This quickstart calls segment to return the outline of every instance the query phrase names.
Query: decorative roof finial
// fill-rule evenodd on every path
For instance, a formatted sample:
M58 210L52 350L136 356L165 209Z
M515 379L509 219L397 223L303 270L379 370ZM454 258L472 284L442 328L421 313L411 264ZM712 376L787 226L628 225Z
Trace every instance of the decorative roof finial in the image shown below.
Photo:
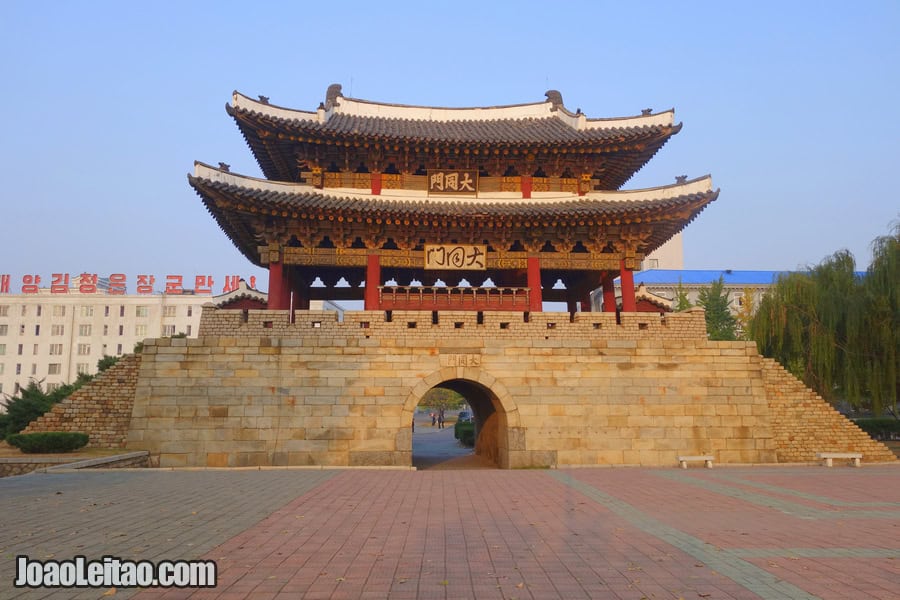
M341 84L334 83L328 86L326 93L325 106L327 110L333 106L338 106L337 98L342 97L342 88Z
M258 97L260 102L263 104L269 104L269 97L263 95L259 95Z
M218 165L219 165L219 169L226 172L230 172L230 165L223 162L219 162Z
M563 106L563 100L560 92L556 90L549 90L545 92L545 97L550 101L552 106L552 111Z
M682 184L686 183L688 176L686 175L675 176L676 182L678 184Z
M642 109L641 113L643 116L647 116L652 114L652 108L644 108L646 109Z

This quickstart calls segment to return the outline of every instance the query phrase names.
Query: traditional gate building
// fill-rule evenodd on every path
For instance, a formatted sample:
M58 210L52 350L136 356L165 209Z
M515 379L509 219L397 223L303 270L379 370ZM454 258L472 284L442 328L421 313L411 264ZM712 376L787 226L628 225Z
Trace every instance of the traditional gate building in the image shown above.
M288 110L235 93L229 110L267 179L257 180L197 162L190 182L234 245L254 264L270 269L269 308L306 308L310 299L364 299L366 310L512 310L540 312L543 301L566 301L571 312L590 310L590 291L603 287L607 310L615 312L613 279L621 275L624 312L635 311L633 275L644 257L680 231L718 195L708 177L645 190L619 190L682 126L674 122L674 111L614 119L594 119L566 108L558 91L548 91L544 103L484 108L456 109L393 105L343 98L340 85L332 85L317 111ZM457 287L463 276L472 287Z
M464 395L475 413L478 453L505 468L581 465L676 465L678 455L710 455L722 463L812 462L817 451L862 451L866 461L893 461L893 456L772 361L761 358L752 342L708 342L703 311L668 313L637 311L632 273L644 257L680 231L719 195L708 177L640 191L619 189L680 129L671 111L600 120L566 108L558 91L547 92L545 102L512 106L460 109L392 105L345 98L334 84L316 111L289 110L235 93L229 110L267 178L256 179L197 162L189 181L227 236L250 261L269 270L270 284L266 310L203 308L198 339L145 340L143 353L125 359L31 426L32 430L63 429L89 431L93 445L149 450L159 466L351 465L409 467L412 463L411 421L417 404L432 387L452 388ZM362 299L365 310L342 314L306 309L313 299ZM601 288L603 312L590 312L590 291ZM544 301L566 301L569 312L543 312ZM613 279L621 277L622 306L617 310Z

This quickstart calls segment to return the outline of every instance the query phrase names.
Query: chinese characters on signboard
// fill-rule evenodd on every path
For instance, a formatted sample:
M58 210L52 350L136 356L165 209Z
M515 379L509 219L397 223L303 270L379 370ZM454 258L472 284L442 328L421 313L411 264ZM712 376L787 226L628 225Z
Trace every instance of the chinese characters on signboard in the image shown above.
M478 171L474 169L454 169L450 170L427 170L427 190L429 194L476 194L477 188Z
M88 294L101 293L109 295L125 295L128 279L125 274L116 273L102 279L96 273L85 273L75 276L65 273L53 273L51 277L49 289L51 294L64 294L73 293ZM193 287L184 288L184 277L180 275L166 275L164 293L172 295L181 295L186 293L199 294L213 294L215 289L215 279L209 275L196 275L193 280ZM138 295L147 295L155 293L156 279L154 275L141 274L136 276L135 289ZM20 290L22 294L38 294L41 289L42 277L36 274L23 275ZM227 293L238 289L241 277L237 275L229 275L224 277L221 293ZM9 294L12 290L10 274L0 274L0 294ZM249 288L256 288L256 277L252 275L249 279Z
M462 245L456 244L444 245L424 244L425 270L486 270L486 255L487 247L483 245Z

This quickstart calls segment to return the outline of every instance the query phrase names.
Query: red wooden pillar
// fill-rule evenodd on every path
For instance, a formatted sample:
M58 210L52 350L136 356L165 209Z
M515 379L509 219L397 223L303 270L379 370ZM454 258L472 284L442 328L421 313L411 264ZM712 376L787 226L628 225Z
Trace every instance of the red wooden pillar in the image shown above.
M623 312L636 312L636 303L633 272L625 267L624 260L620 261L620 271L622 298L622 308Z
M290 290L285 273L283 263L279 261L269 263L269 285L267 307L268 310L287 310L290 306L284 299L289 298Z
M610 312L614 313L616 310L616 300L613 276L611 274L603 275L602 281L601 279L602 284L603 304L602 308L603 312Z
M531 198L533 183L532 176L521 176L520 180L521 182L521 186L522 198Z
M529 294L529 311L534 312L542 312L542 297L540 267L540 261L539 257L527 257L527 285L530 289Z
M379 172L373 172L370 174L371 190L371 194L376 195L380 195L382 188L382 174Z
M364 310L379 310L379 305L378 288L380 284L380 260L378 254L369 254L367 257L367 262L364 295Z

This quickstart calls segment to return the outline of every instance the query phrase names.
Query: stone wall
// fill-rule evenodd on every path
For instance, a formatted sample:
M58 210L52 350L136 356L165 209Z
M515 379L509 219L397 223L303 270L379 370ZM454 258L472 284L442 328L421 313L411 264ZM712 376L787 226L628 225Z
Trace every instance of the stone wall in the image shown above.
M389 322L382 312L345 313L342 323L331 313L297 312L291 324L288 312L205 311L200 340L160 340L146 344L128 446L158 454L161 466L338 465L410 465L411 457L410 421L416 404L432 386L462 381L483 390L497 411L485 420L485 433L497 439L482 450L504 467L622 464L674 465L679 454L714 454L720 463L770 463L796 459L779 442L772 419L781 415L772 409L761 359L752 342L707 342L702 310L668 315L622 315L618 324L615 315L532 313L526 323L521 313L472 313L441 312L435 324L432 313L394 311ZM794 418L786 430L808 431L808 421ZM872 440L862 434L846 444L861 448ZM806 453L823 450L807 438Z
M54 406L52 410L29 425L22 433L54 431L83 432L90 436L88 447L105 448L124 448L133 405L134 394L142 355L123 355L115 365L100 373L91 381Z
M874 440L786 370L777 362L771 359L761 358L763 378L772 416L772 424L779 461L784 462L807 462L816 461L815 452L862 452L864 462L889 462L895 459L893 452L883 444Z
M200 338L148 340L141 356L128 357L53 410L29 430L81 430L91 435L93 445L126 443L129 449L150 451L154 465L211 467L281 465L364 466L410 466L412 458L411 419L416 406L430 388L442 385L466 390L480 426L477 451L506 468L578 465L675 465L679 454L713 454L720 463L810 462L819 450L863 451L866 462L895 460L888 449L872 440L772 362L761 358L752 342L707 342L702 309L667 315L583 313L531 313L455 312L420 312L349 312L340 322L334 312L298 311L292 316L286 311L233 311L204 308Z

